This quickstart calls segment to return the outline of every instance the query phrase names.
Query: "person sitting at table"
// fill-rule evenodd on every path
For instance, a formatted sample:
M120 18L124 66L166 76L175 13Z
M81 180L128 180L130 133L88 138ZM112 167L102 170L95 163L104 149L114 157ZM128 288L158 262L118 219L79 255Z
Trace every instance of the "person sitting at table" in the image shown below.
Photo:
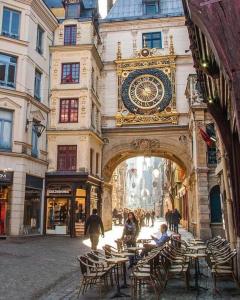
M153 244L144 244L144 248L141 254L141 257L146 256L151 250L156 248L158 247L162 247L165 243L169 241L170 238L167 233L168 227L166 224L162 224L160 227L161 237L158 237L151 235L151 237L155 243L155 245Z

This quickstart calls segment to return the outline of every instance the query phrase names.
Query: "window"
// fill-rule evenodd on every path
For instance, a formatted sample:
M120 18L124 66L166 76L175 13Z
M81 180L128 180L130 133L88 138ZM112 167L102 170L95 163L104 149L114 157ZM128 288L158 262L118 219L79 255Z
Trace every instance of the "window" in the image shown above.
M221 196L220 189L219 185L217 185L213 187L210 192L210 203L211 219L211 223L222 223L222 213L221 200Z
M65 16L69 19L79 18L80 16L80 3L76 3L78 4L68 4L66 10L66 15L68 16Z
M5 110L0 109L0 149L3 150L11 150L12 144L12 130L13 114L11 111Z
M77 146L75 145L60 145L62 146L58 146L58 160L57 167L58 171L76 171L77 165Z
M157 7L156 3L150 3L146 4L146 14L149 15L153 15L157 13Z
M161 32L155 32L151 33L145 33L142 35L143 41L143 48L146 43L147 48L162 48L162 37Z
M75 25L67 25L69 26L64 26L64 45L76 45L76 40L77 26Z
M91 147L90 152L90 174L93 174L93 161L94 155L94 151Z
M211 146L207 146L207 160L209 165L216 165L217 163L217 152L216 141L215 143L212 139L212 144ZM216 138L216 134L215 130L214 125L213 123L206 125L206 133L215 140Z
M39 26L38 25L37 32L37 36L36 49L39 54L43 54L43 44L44 30Z
M91 124L93 127L94 129L96 126L96 110L95 105L96 104L92 103L91 118Z
M3 9L2 29L2 35L12 38L17 39L19 39L19 35L20 19L20 12L19 12L6 8Z
M35 128L36 123L34 121L32 124L32 142L31 140L32 145L32 149L31 153L33 157L38 157L38 133L36 127Z
M79 83L79 70L80 64L78 63L69 63L65 64L62 64L62 77L61 82L64 84L75 83Z
M60 102L60 115L59 122L62 123L74 123L78 122L78 99L61 99Z
M96 173L98 176L99 172L99 153L96 153Z
M16 72L17 58L15 57L3 54L0 53L0 86L5 86L15 88L16 80Z
M91 82L93 91L95 91L95 71L93 67L92 69L91 78Z
M41 100L41 80L42 74L37 70L35 70L35 76L34 91L34 96L37 100Z

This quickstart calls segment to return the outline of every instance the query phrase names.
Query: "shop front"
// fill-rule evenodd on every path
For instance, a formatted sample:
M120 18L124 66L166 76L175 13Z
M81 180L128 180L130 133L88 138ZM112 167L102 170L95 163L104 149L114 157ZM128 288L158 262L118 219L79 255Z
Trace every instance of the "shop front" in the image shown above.
M42 217L43 207L42 203L43 203L42 199L43 195L43 179L35 176L29 175L27 173L26 178L25 196L24 207L24 211L23 234L26 235L30 235L41 234L42 232Z
M46 175L46 209L45 214L46 234L53 235L68 235L72 237L81 236L84 234L85 224L86 219L90 214L93 208L97 208L99 213L101 213L101 181L87 175L73 174L69 175L55 173Z
M4 237L8 234L9 220L9 208L10 202L9 204L10 199L11 187L13 183L13 172L8 172L0 171L0 237Z

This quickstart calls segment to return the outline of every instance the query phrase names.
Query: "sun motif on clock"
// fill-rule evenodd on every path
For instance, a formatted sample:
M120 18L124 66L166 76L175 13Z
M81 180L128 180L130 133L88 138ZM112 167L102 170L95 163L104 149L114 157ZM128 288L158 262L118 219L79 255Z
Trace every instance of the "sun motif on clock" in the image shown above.
M172 98L172 94L171 83L167 75L162 71L158 69L147 69L145 70L137 70L129 74L123 83L122 88L122 99L125 106L131 113L140 114L147 114L156 112L164 110L168 105Z

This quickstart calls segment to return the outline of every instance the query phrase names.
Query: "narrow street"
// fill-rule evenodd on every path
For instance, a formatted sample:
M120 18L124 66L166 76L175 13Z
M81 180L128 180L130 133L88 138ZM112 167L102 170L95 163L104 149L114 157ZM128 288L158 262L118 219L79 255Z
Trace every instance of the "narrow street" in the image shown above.
M0 273L0 279L2 283L0 286L0 299L3 300L9 299L14 300L25 299L23 300L37 299L46 300L77 299L78 287L79 289L80 272L78 264L76 260L76 256L89 250L89 239L71 239L67 237L43 237L41 238L15 239L9 239L5 241L0 241L0 263L1 269L5 271ZM168 299L172 300L177 299L187 300L202 299L240 299L240 292L231 281L221 284L221 296L212 296L212 280L204 262L202 264L203 271L209 278L202 277L200 285L209 289L197 298L196 292L186 292L184 282L179 280L170 280L166 289L162 295L162 299ZM114 240L122 235L122 226L115 226L112 231L106 233L105 238L101 238L99 245L99 249L106 243L114 245ZM161 219L155 223L155 227L143 227L139 237L145 238L158 231L159 227L163 220ZM98 298L98 289L93 289L83 296L79 296L81 300L93 300ZM154 296L150 290L146 289L143 293L143 298L154 299ZM191 238L191 234L181 228L180 232L183 238L187 239ZM115 290L111 289L107 294L104 294L103 299L109 299ZM125 291L130 295L130 290ZM194 279L192 278L192 285Z

